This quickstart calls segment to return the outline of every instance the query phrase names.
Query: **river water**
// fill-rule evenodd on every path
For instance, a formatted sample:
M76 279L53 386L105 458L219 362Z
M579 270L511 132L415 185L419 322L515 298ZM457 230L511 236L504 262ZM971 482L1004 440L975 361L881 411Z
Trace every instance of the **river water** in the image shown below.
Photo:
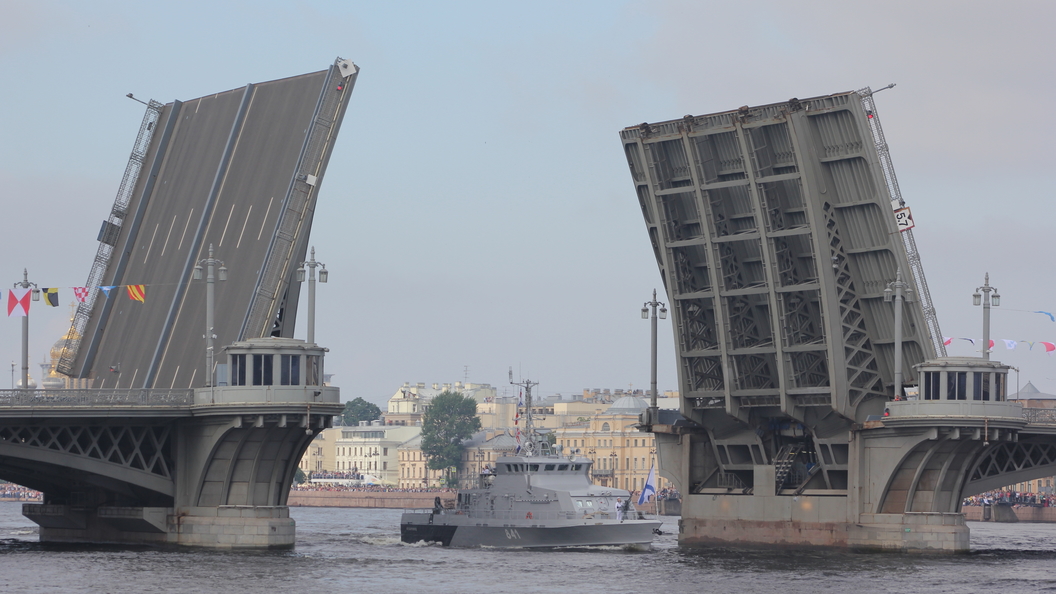
M39 544L34 524L20 516L21 504L0 502L0 589L18 592L219 592L225 594L270 592L387 593L595 593L691 593L896 592L900 594L991 592L1011 593L1056 592L1056 524L1012 524L972 523L972 553L952 556L924 556L897 554L860 554L831 551L773 551L729 548L679 549L676 542L677 519L669 517L662 528L665 532L648 551L619 548L530 551L487 549L448 549L435 545L404 545L399 540L399 510L327 508L291 508L299 532L296 550L280 552L234 552L118 546L62 546Z

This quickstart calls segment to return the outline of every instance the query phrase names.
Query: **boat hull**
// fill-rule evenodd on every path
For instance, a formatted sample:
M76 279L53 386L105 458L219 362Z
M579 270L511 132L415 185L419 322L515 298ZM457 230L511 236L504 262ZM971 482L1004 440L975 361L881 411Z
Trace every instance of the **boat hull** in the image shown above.
M491 524L462 515L415 513L405 513L401 521L401 541L409 543L424 541L441 543L445 546L460 547L474 547L483 546L509 548L603 546L640 545L650 544L654 537L654 531L660 527L661 522L650 520L602 521L571 521L559 524L549 523L545 524L533 523L529 520L522 522L508 522Z

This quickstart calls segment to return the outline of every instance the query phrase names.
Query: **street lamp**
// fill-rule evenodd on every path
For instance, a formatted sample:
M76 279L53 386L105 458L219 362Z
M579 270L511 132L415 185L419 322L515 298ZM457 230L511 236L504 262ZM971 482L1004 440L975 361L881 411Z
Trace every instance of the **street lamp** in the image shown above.
M990 306L1000 306L1000 297L996 288L989 285L989 275L987 271L984 278L984 286L978 287L973 295L973 305L977 306L982 305L983 311L983 356L984 360L989 360L990 344ZM989 293L993 293L992 297Z
M315 287L316 275L315 268L321 267L318 277L319 282L326 283L328 280L328 273L324 264L315 260L315 251L314 246L311 249L311 260L303 262L296 272L296 278L297 282L303 282L305 279L305 268L308 268L308 307L307 318L308 316L307 342L311 344L315 344Z
M901 267L896 270L896 280L888 284L884 291L884 302L891 302L894 295L894 338L895 342L894 365L895 383L894 390L895 400L903 400L902 345L902 324L903 300L909 301L912 290L910 285L902 280Z
M657 309L659 306L659 319L666 319L667 315L666 304L657 301L656 292L654 288L652 301L644 303L641 312L642 318L651 320L651 384L650 406L648 414L648 424L655 424L658 420L657 387Z
M592 447L587 450L586 454L590 459L592 463L590 466L590 474L589 479L592 484L593 482L593 477L594 463L596 451L594 447Z
M223 262L213 257L214 253L213 244L209 244L208 258L199 260L193 270L193 280L199 280L203 279L203 263L206 267L207 272L206 279L207 288L206 301L206 333L207 347L206 360L207 364L206 379L206 387L214 386L214 341L216 337L214 333L214 320L215 286L214 266L219 264L218 277L220 281L227 281L227 270Z
M22 381L21 385L22 389L28 389L29 375L29 327L28 304L22 318ZM32 301L40 301L40 291L36 283L28 282L28 272L25 268L23 281L14 283L14 288L29 289L32 287Z
M615 480L616 478L616 467L618 458L618 454L614 451L609 453L610 463L610 467L609 469L611 473L609 486L611 487L618 486Z

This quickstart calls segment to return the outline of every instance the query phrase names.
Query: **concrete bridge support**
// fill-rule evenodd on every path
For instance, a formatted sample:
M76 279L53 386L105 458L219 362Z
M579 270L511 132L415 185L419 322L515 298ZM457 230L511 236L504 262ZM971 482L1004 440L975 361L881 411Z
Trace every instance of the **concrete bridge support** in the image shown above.
M238 548L283 548L295 545L295 526L286 504L297 463L317 432L332 425L332 418L342 410L338 389L310 382L321 376L323 348L292 339L255 339L227 347L229 358L250 371L226 386L176 392L140 391L140 403L113 402L123 396L112 391L89 394L97 400L109 398L111 406L62 402L74 397L66 391L33 395L29 406L0 407L0 476L44 492L43 504L23 504L23 515L40 525L41 542L139 543ZM253 383L255 365L265 366L266 356L286 363L286 369L317 370L317 374L286 374L284 382ZM282 368L267 363L268 370Z

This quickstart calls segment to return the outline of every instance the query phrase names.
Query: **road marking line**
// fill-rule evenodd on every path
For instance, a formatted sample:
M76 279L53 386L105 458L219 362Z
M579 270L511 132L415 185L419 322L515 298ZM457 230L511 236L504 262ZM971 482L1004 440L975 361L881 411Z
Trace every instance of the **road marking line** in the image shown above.
M234 203L233 203L223 230L221 238L218 244L218 247L222 247L225 239L229 224L233 214L234 207L235 207Z
M236 244L236 249L240 248L241 241L244 235L245 230L249 220L253 205L251 204L249 207L242 229L240 233L238 241Z
M146 263L154 241L155 240L157 231L161 223L157 224L153 233L146 252L143 262L144 264Z
M188 216L180 241L178 245L178 250L182 248L182 244L185 238L189 224L194 212L193 207L188 214Z
M260 231L258 234L257 240L260 240L264 229L267 222L267 218L270 213L270 209L273 203L274 197L271 197L262 224Z
M174 226L177 217L175 214L171 223L170 222L170 227L167 234L165 241L163 245L162 251L159 257L163 257L167 248L167 242L171 236L171 232Z

